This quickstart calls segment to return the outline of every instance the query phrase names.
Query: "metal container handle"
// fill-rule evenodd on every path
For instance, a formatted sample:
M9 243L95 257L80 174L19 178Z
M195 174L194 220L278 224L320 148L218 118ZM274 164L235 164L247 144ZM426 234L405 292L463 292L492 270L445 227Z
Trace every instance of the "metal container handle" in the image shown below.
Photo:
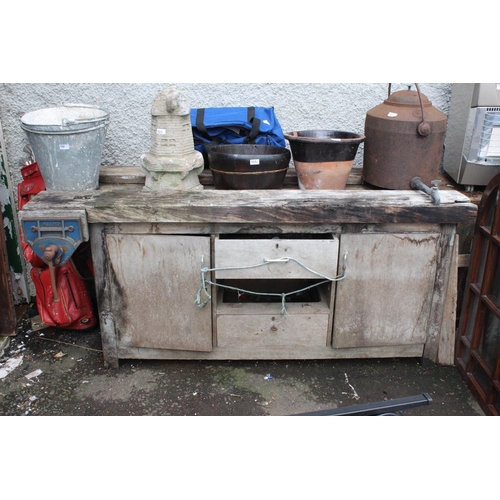
M417 128L417 133L423 137L430 135L431 129L430 124L425 120L424 113L424 107L422 98L420 90L418 83L414 83L415 87L416 87L421 109L422 116L422 120L419 124ZM391 82L388 85L388 98L391 94Z
M104 121L102 120L107 120L109 124L108 115L109 117L109 112L105 109L91 105L84 104L72 103L63 102L61 106L68 107L76 107L93 109L97 109L106 113L106 117L91 118L87 118L70 120L65 118L62 121L62 125L65 126L82 123L98 123Z
M34 134L47 135L71 135L90 132L91 131L105 127L109 124L109 120L107 118L106 121L99 123L88 128L75 130L71 129L55 130L50 131L34 129L21 122L21 128L26 131ZM75 123L73 122L67 121L62 123L62 127L70 125Z

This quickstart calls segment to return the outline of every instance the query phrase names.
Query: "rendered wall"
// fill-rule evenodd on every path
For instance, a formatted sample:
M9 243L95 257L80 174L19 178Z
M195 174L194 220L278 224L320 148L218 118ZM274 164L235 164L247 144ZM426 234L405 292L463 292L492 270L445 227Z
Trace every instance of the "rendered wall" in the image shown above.
M120 83L100 84L66 83L54 84L2 83L0 87L0 120L3 127L8 159L14 186L21 180L18 163L24 155L23 148L27 142L25 134L21 128L19 119L24 113L47 107L58 106L65 102L95 105L105 108L110 114L110 122L104 147L103 165L140 165L140 156L149 150L150 142L151 106L157 93L172 83L142 83L134 84ZM177 87L184 91L192 108L232 106L273 106L284 131L311 129L335 129L363 133L366 112L383 101L388 95L388 83L292 83L288 84L280 83L235 84L225 83L176 83ZM420 88L436 108L448 115L451 92L451 83L421 83ZM407 89L406 84L392 84L392 91ZM362 164L363 147L358 152L355 164Z
M13 194L17 198L17 185L21 180L19 161L27 155L22 150L28 142L25 133L20 126L20 117L28 112L69 103L80 103L99 106L107 110L111 116L104 147L102 164L106 165L129 166L140 166L140 155L150 150L151 105L159 91L173 84L169 83L119 83L97 84L71 83L0 83L0 119L8 163L5 167ZM334 129L363 133L366 112L385 100L388 94L388 83L260 83L254 84L208 83L175 83L177 87L184 91L191 108L234 106L274 106L277 116L284 131L311 129ZM421 84L420 88L436 108L448 115L451 96L451 83ZM363 146L358 149L355 165L363 164ZM392 84L392 91L406 89L408 84ZM10 228L13 221L5 221ZM34 288L30 285L32 296Z

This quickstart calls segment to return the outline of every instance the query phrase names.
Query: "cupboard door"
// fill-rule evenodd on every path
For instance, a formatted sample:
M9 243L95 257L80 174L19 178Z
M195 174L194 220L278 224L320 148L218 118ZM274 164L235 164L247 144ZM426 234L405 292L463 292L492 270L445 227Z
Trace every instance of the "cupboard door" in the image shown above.
M194 303L201 281L201 258L208 266L210 261L210 237L155 235L122 235L113 234L105 236L110 265L108 270L113 314L118 342L129 347L199 351L212 351L212 336L211 309L210 305L200 308Z
M437 264L438 246L440 238L440 233L396 234L365 234L345 234L341 235L340 256L347 252L347 269L346 278L338 283L334 319L333 348L403 345L425 344Z

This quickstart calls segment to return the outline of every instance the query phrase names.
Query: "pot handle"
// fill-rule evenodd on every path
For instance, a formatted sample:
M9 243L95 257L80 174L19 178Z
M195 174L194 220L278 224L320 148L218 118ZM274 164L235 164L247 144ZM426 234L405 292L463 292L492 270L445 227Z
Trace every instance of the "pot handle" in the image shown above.
M424 113L424 107L418 82L414 83L415 87L416 87L420 103L421 110L422 116L422 120L417 127L417 131L419 135L425 137L430 134L431 129L430 124L425 120ZM392 95L391 94L391 83L389 83L388 90L388 96Z

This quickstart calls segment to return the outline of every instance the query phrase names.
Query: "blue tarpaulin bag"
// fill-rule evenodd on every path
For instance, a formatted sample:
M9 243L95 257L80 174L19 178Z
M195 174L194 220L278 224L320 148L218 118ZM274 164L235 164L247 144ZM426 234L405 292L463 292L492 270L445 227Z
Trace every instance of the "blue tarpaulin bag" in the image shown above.
M192 108L190 114L195 149L205 154L205 148L210 145L229 144L259 144L285 147L285 140L283 132L275 113L273 107L223 107L219 108Z

